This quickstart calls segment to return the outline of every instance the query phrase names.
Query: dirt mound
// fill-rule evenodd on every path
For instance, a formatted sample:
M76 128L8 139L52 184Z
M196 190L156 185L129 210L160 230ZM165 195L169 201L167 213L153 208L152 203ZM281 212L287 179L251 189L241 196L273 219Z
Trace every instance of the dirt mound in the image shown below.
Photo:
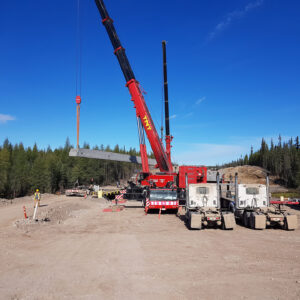
M81 211L87 207L81 205L75 204L69 204L67 205L60 206L58 207L50 208L46 213L42 214L41 218L42 220L46 219L52 222L58 223L59 224L71 217L76 217L77 213L74 212L77 211Z
M17 227L22 229L38 225L53 224L61 224L66 220L70 218L77 218L87 207L82 205L76 204L67 204L56 207L52 207L44 211L40 212L38 210L37 219L33 220L31 216L27 219L20 219L14 222L13 225Z
M232 176L232 180L234 180L235 173L238 173L239 182L244 183L250 183L265 184L266 182L266 178L267 170L264 169L260 167L254 166L246 165L244 166L230 167L219 170L221 174L224 174L225 180L225 181L229 181L230 180L230 176ZM270 179L270 184L274 184L275 177L271 176Z

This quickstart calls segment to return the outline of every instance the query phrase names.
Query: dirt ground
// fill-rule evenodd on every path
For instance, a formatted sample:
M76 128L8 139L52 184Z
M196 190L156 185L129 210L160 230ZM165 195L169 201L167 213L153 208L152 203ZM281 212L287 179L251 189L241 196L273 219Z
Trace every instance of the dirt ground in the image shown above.
M289 232L278 229L255 231L238 226L234 231L223 231L219 229L208 229L200 231L189 231L182 220L174 214L163 214L159 220L157 214L144 215L140 202L126 202L125 209L120 212L101 212L109 205L105 199L82 198L48 195L42 195L42 206L38 212L39 222L24 220L23 205L27 206L27 213L31 217L33 213L33 203L29 196L0 205L0 299L7 299L300 299L300 230ZM300 211L295 211L300 218Z

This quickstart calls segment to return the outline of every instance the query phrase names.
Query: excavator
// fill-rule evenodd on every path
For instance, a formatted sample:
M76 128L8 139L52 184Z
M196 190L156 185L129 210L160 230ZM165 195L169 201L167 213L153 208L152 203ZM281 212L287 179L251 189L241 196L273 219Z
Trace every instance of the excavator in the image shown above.
M104 26L113 47L114 53L118 61L126 82L136 113L142 168L142 172L139 173L135 187L129 187L129 190L134 189L135 194L138 192L143 200L146 212L151 209L167 210L170 209L176 210L181 205L185 205L186 191L186 175L187 177L187 184L196 183L207 183L207 167L203 166L179 166L178 170L175 172L171 159L171 142L173 138L170 134L169 121L168 87L167 80L166 41L162 41L163 53L164 91L165 101L165 147L158 134L145 101L140 83L137 81L126 54L125 50L120 41L114 26L114 21L109 15L103 0L94 0L98 9ZM145 141L145 133L153 152L156 162L155 167L159 169L159 172L155 173L150 172L146 146ZM73 156L80 156L87 157L80 149L73 150Z

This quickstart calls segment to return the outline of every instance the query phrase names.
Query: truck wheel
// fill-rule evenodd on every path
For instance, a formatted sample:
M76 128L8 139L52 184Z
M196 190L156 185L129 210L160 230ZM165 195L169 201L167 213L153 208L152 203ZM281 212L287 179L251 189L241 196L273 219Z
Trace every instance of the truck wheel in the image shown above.
M221 222L221 228L222 230L226 230L225 226L225 222L223 216L221 216L221 220L222 224ZM223 212L223 214L227 214L227 212Z
M255 229L255 214L254 213L250 213L249 224L251 229Z
M248 217L246 212L244 212L243 217L243 223L244 227L248 227Z
M192 230L191 225L191 218L189 216L188 222L188 226L189 230Z
M223 230L227 229L225 227L225 223L223 218L221 226L222 231Z
M186 224L189 230L191 230L191 213L188 211L185 216L186 222Z
M288 230L288 227L286 217L284 219L284 223L283 228L284 230Z

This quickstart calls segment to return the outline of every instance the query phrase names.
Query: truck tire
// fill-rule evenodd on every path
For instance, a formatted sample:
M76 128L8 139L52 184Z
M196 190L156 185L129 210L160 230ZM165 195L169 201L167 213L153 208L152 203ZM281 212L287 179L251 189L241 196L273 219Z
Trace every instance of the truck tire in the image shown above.
M248 217L246 212L244 212L243 215L243 220L242 220L244 227L248 227Z
M253 213L250 213L249 223L249 227L252 229L255 229L255 213L251 212Z
M221 228L222 230L226 230L224 218L222 216L221 220L222 224L221 223ZM227 214L227 212L223 212L223 214Z
M188 220L187 224L188 222L188 229L191 230L192 230L191 223L191 217L189 216Z
M191 214L189 210L187 213L186 211L185 220L186 224L189 230L191 230Z
M285 230L289 231L288 230L287 220L285 216L284 220L284 224L282 229Z
M225 223L223 217L221 221L222 222L221 225L221 229L223 230L227 229L225 227Z

